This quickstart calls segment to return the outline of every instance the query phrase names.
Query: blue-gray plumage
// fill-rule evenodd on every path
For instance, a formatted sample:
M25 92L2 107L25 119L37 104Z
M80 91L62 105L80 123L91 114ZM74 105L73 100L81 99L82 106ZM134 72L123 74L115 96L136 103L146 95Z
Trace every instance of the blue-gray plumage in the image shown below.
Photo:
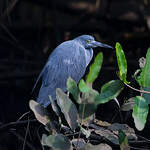
M65 93L66 89L66 82L69 76L73 79L78 83L79 81L83 76L85 72L86 68L90 62L93 56L93 49L91 48L99 47L97 46L108 48L113 48L107 44L103 44L99 42L95 41L93 37L89 35L83 35L71 40L64 42L57 47L56 47L52 53L49 57L47 62L39 76L37 80L33 89L34 89L36 85L40 78L41 76L42 78L42 83L38 96L37 101L45 107L49 105L50 101L48 96L51 95L53 100L57 99L56 98L56 88L61 88Z

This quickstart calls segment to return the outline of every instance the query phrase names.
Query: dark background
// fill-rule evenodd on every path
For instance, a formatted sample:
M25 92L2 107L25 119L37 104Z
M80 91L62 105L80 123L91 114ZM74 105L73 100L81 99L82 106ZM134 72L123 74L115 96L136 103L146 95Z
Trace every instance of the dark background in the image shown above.
M128 77L130 81L134 80L130 77L138 67L138 59L146 54L147 49L150 45L150 0L81 0L12 0L0 0L0 124L3 125L15 121L25 113L29 111L28 103L30 99L36 99L40 85L40 83L32 95L31 92L37 77L51 52L58 45L62 42L83 34L89 34L94 36L96 40L114 46L116 42L120 42L122 45L125 52L128 63ZM94 53L94 57L100 49L104 54L104 61L102 70L98 79L94 85L96 90L100 90L100 86L104 83L117 78L116 72L117 68L115 53L115 50L102 49L96 48ZM9 126L5 131L0 131L0 150L15 149L21 149L23 142L19 138L22 134L24 138L26 129L22 130L23 127L18 126L22 129L21 133L17 125L15 133L10 132ZM114 108L110 108L110 104L106 104L101 110L101 118L109 122L111 117L116 113ZM121 101L127 99L135 94L138 94L127 90ZM129 120L124 121L123 123L133 124L132 116ZM30 143L35 143L36 138L32 138L33 141ZM136 86L135 80L132 82L133 86ZM143 134L147 132L147 127L143 132ZM14 135L19 132L19 136ZM29 145L25 149L31 148ZM28 115L23 118L27 119Z

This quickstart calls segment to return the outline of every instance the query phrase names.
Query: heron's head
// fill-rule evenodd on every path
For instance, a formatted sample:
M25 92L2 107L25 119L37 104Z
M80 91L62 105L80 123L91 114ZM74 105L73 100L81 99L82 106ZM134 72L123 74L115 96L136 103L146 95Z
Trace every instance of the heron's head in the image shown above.
M89 35L83 35L81 36L80 36L74 39L75 40L76 40L81 44L87 49L98 47L110 48L114 48L106 44L104 44L100 42L95 41L94 37Z

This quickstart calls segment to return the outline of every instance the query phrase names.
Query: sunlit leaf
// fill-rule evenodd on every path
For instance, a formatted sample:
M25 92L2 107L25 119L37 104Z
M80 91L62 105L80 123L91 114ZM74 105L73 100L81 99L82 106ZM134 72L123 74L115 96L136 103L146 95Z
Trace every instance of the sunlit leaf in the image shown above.
M56 134L54 135L50 135L46 137L45 134L42 138L42 144L45 144L43 145L48 146L52 148L52 149L59 150L63 150L61 149L68 150L73 150L73 148L68 138L66 138L68 137L61 134Z
M98 104L100 104L108 102L108 101L117 97L123 89L124 87L123 82L119 80L114 80L110 81L102 86L101 91L101 93L95 98L95 102Z
M86 93L90 92L91 88L85 83L83 79L81 79L79 83L79 88L81 92Z
M75 130L78 125L78 121L77 123L78 117L78 113L77 109L75 105L69 98L61 89L57 88L56 90L57 104L58 104L68 123L71 128L71 129Z
M123 150L130 150L129 144L128 143L128 139L124 132L121 130L119 130L119 137L120 149Z
M69 77L67 81L67 89L72 95L75 100L78 101L78 100L80 93L79 88L78 88L76 83L73 79Z
M133 108L133 112L132 115L134 119L134 121L136 128L140 131L144 129L148 113L149 109L148 105L146 101L143 97L139 96L137 96L133 99L135 100L135 104Z
M119 45L121 44L117 42L115 48L116 46L116 53L119 70L119 73L120 79L124 82L128 84L129 82L128 83L126 79L127 71L127 64L124 52L121 45Z
M97 53L99 54L95 57L94 62L90 67L90 70L88 75L87 76L86 82L89 83L91 83L95 81L95 80L98 76L102 65L103 59L103 53L101 52L99 53Z
M146 55L146 62L144 66L144 68L142 68L142 71L138 79L138 84L139 82L140 86L145 87L150 87L150 48L149 48Z
M33 111L35 116L38 121L44 125L48 124L49 120L50 121L47 110L41 105L35 101L34 100L30 100L29 105L30 109Z

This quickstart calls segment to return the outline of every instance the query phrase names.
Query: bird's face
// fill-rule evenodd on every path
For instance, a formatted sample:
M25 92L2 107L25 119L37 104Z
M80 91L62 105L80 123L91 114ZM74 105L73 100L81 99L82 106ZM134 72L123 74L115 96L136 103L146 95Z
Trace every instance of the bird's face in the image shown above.
M112 48L112 47L106 44L104 44L100 42L95 41L94 37L93 37L89 35L83 35L76 38L76 40L77 40L87 49L98 47L111 48Z

